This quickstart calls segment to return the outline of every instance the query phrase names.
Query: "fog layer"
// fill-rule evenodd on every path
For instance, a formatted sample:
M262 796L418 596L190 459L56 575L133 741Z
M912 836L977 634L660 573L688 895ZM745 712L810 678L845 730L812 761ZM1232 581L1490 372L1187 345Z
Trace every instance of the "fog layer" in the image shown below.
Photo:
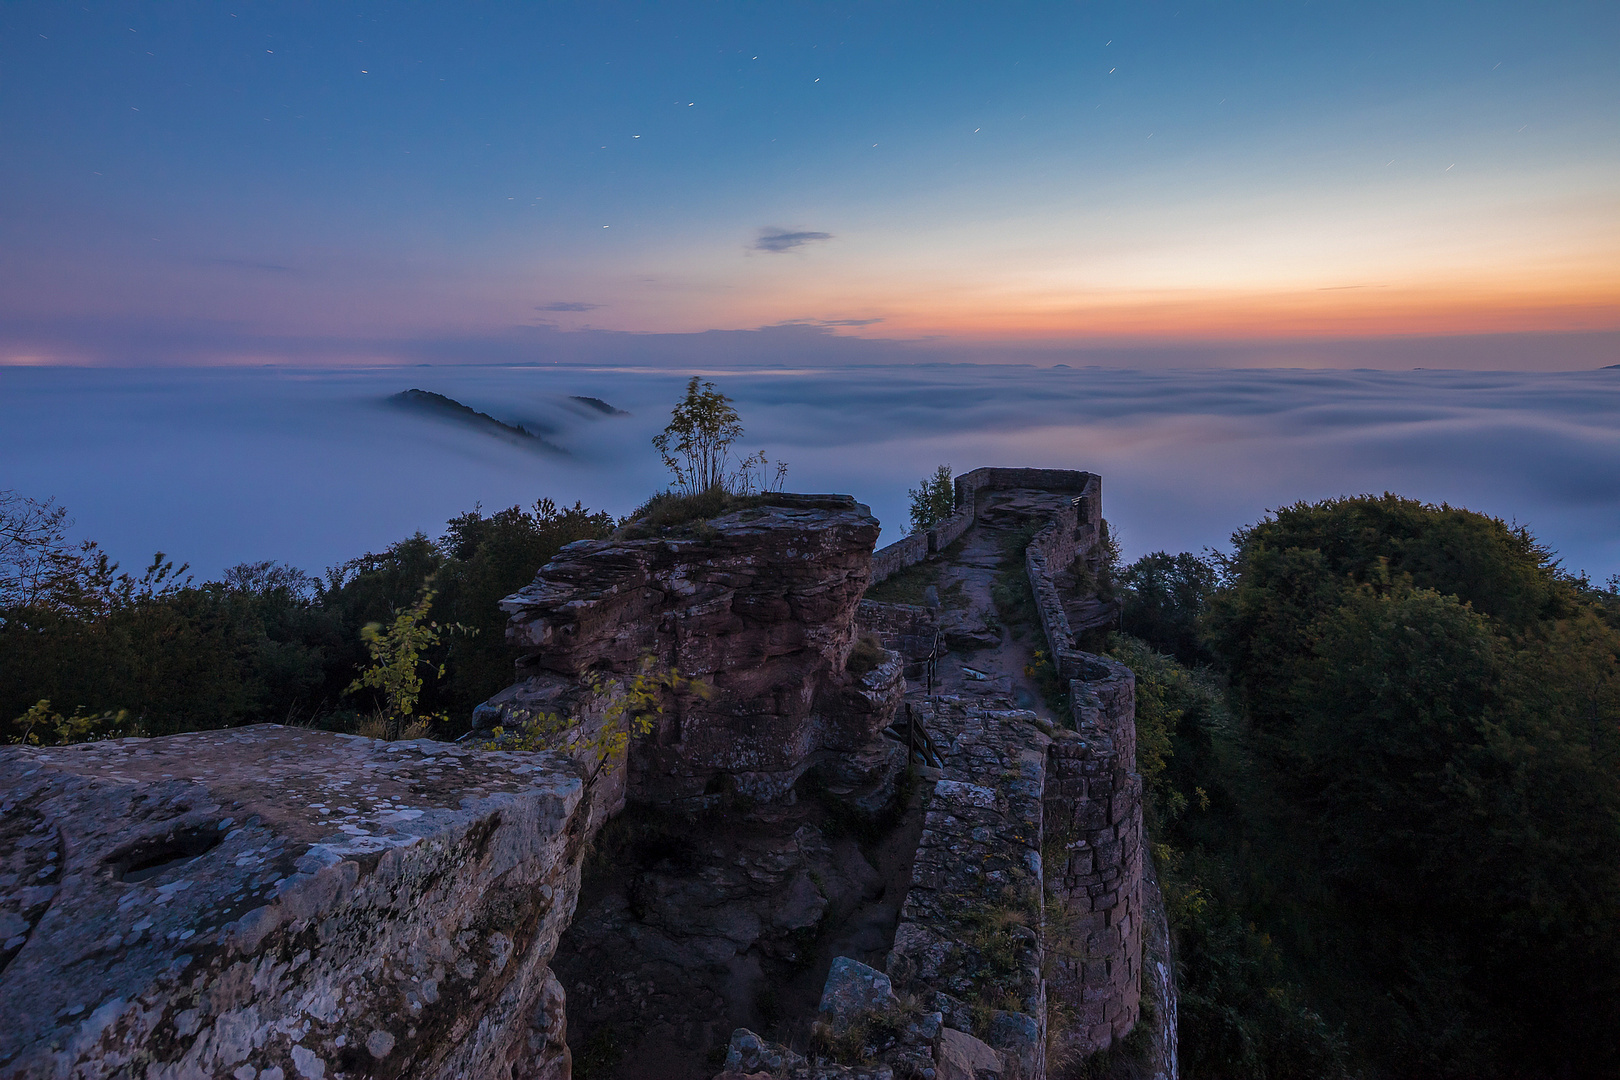
M1539 374L1446 371L1164 370L928 365L711 371L706 374L734 399L749 433L742 448L788 462L790 490L853 492L883 520L885 543L904 532L908 488L943 461L959 472L989 464L1090 469L1104 477L1104 509L1130 555L1224 544L1232 530L1292 501L1383 490L1469 507L1526 524L1571 567L1601 579L1620 571L1620 370ZM161 550L207 576L237 562L274 558L315 571L421 530L437 536L447 518L481 503L485 511L547 497L624 515L667 481L649 439L662 427L690 372L619 367L419 367L352 370L0 368L0 488L66 503L77 521L76 536L98 539L129 567ZM387 404L388 397L413 387L443 395L546 438L533 446ZM630 414L608 415L574 397L595 397Z

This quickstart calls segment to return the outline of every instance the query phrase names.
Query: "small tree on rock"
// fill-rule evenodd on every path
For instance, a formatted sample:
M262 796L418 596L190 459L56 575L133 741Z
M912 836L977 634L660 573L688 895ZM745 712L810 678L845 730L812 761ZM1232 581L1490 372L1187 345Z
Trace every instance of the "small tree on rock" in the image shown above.
M728 397L718 391L714 384L694 377L689 382L684 400L674 407L670 424L651 441L674 476L675 488L688 495L718 490L740 495L780 488L787 465L778 463L773 483L767 479L768 462L762 452L744 458L733 467L730 458L730 446L744 434L739 416Z
M954 486L952 468L949 464L940 464L931 477L925 477L918 488L909 489L911 532L917 532L931 528L952 515L954 511Z

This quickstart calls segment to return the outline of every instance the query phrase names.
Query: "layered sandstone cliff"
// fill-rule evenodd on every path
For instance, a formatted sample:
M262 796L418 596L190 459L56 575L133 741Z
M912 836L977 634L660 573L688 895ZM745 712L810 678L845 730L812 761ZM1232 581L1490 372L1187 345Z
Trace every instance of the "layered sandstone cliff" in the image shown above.
M630 792L643 802L688 803L731 790L756 799L780 798L820 756L854 750L870 742L891 721L903 685L897 660L856 677L845 670L855 635L855 611L866 585L879 524L866 507L847 496L778 495L769 504L736 511L665 537L577 542L563 549L529 586L502 602L511 617L507 638L521 649L517 683L480 708L483 723L511 726L538 712L567 712L580 708L582 679L633 673L645 657L707 684L713 696L683 695L669 704L655 731L632 746L629 769Z

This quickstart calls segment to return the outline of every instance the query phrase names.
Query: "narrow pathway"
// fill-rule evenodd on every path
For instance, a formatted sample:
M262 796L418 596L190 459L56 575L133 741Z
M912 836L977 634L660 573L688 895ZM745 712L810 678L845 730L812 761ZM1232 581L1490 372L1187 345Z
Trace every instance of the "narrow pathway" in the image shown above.
M1059 722L1026 669L1034 662L1034 652L1047 649L1039 625L1005 627L995 604L993 591L999 577L1009 570L1020 585L1024 580L1023 543L1031 527L1043 523L1062 503L1066 497L1038 491L1010 490L983 492L974 525L948 550L940 566L938 591L943 603L941 622L950 650L940 661L937 693L1004 699L1010 706L1033 710L1044 722ZM924 686L908 686L908 698L915 700L925 693ZM964 672L965 667L990 677L981 681Z

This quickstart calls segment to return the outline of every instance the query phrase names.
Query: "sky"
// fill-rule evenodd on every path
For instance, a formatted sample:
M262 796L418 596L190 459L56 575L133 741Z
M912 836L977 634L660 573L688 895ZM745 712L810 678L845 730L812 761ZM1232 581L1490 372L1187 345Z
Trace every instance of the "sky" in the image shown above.
M221 3L0 3L0 365L284 365L307 368L433 363L757 364L1092 363L1135 369L1174 367L1593 369L1620 361L1620 11L1614 3L483 3Z

